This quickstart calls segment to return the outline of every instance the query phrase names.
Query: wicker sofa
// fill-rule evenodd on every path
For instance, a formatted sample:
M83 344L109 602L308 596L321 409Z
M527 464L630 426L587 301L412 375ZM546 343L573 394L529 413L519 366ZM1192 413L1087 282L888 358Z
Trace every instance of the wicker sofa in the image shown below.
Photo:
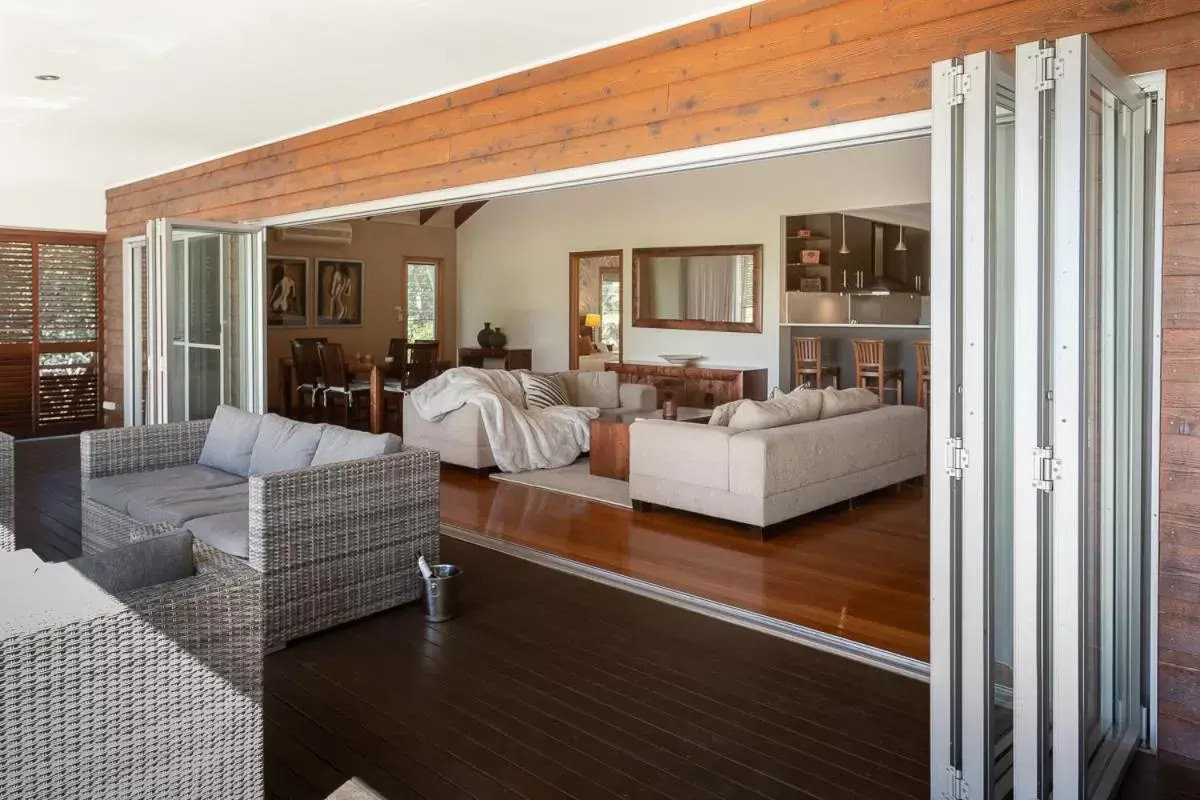
M13 437L7 434L0 433L0 552L15 550L14 509L14 462Z
M0 582L22 602L3 604L0 627L0 799L89 797L98 800L156 800L169 797L257 800L263 796L261 576L246 563L197 541L193 543L194 576L113 595L76 573L68 563L44 564L29 550L0 554Z
M420 598L421 584L415 566L419 552L436 561L439 548L439 466L437 453L409 446L388 455L250 475L239 487L237 479L199 493L203 504L216 503L215 515L197 518L196 492L164 493L162 501L121 504L124 497L147 499L146 480L168 479L178 468L198 465L212 421L199 421L88 432L81 436L82 518L84 551L94 552L182 527L220 548L244 558L263 578L264 633L269 651L284 646L288 641ZM202 521L245 520L241 542L208 537ZM123 492L102 479L121 476L134 487Z

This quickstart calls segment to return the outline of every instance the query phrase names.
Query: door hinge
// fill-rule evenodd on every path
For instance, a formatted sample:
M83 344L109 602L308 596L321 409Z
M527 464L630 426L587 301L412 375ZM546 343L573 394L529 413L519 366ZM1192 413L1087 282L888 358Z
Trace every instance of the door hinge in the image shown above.
M1035 87L1040 93L1054 88L1056 79L1061 79L1064 75L1065 66L1062 58L1055 58L1054 47L1041 48L1037 53L1036 57L1038 61L1038 79Z
M948 74L948 80L950 81L949 102L950 107L960 105L965 101L965 96L970 90L970 79L965 70L965 65L957 63L950 66Z
M946 440L945 444L946 466L946 471L949 476L958 479L962 479L964 469L969 465L968 452L963 446L962 438L953 437Z
M947 767L947 788L943 795L944 800L969 800L969 787L966 781L963 780L962 772L954 767Z
M1052 448L1039 448L1032 450L1035 462L1035 474L1034 487L1039 490L1048 493L1053 491L1054 482L1062 477L1062 461L1055 458Z

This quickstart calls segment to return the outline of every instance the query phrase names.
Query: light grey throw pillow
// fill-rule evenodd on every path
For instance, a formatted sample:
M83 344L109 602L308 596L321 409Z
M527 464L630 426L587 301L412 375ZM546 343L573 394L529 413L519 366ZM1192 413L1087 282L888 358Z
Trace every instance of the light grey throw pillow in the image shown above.
M311 462L312 466L376 457L400 452L403 443L400 438L391 433L375 434L351 430L336 426L328 426L323 433L320 442Z
M824 399L820 415L821 419L828 419L875 409L880 407L879 397L872 391L864 388L854 387L840 390L829 388L822 390Z
M748 401L740 405L729 421L729 428L737 430L759 430L814 421L820 418L824 394L819 391L803 389L765 401Z
M325 430L329 426L292 420L273 414L264 415L252 453L249 474L253 476L293 469L300 469L310 466Z
M262 417L227 405L221 405L217 409L208 431L198 463L221 471L246 477L250 474L251 455L258 436Z
M731 419L741 405L749 401L746 399L738 399L723 404L717 405L708 421L708 425L724 426L728 426Z
M74 559L67 563L80 574L111 594L120 594L147 587L183 579L194 575L193 535L186 531L177 531L94 554Z

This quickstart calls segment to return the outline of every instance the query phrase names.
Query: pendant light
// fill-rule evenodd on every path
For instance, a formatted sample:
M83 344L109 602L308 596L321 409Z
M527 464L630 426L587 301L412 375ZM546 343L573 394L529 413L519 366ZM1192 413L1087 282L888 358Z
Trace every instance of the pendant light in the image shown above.
M898 252L906 252L907 248L904 242L903 237L903 224L899 228L899 240L894 250Z
M846 243L846 234L845 230L846 226L846 216L843 212L841 215L842 221L842 243L838 252L843 255L847 255L851 252Z

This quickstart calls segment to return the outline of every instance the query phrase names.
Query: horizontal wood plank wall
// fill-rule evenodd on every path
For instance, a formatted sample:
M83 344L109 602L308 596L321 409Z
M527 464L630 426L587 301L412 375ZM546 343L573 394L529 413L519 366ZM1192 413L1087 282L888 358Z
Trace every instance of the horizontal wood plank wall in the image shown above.
M1168 69L1168 105L1163 363L1162 572L1160 703L1163 748L1200 758L1200 496L1200 382L1200 47L1200 13L1195 0L897 0L771 0L704 21L109 190L105 309L106 399L121 402L121 238L140 233L147 218L162 216L247 220L858 120L929 108L929 65L937 60L981 49L1007 51L1024 41L1091 32L1127 72Z

